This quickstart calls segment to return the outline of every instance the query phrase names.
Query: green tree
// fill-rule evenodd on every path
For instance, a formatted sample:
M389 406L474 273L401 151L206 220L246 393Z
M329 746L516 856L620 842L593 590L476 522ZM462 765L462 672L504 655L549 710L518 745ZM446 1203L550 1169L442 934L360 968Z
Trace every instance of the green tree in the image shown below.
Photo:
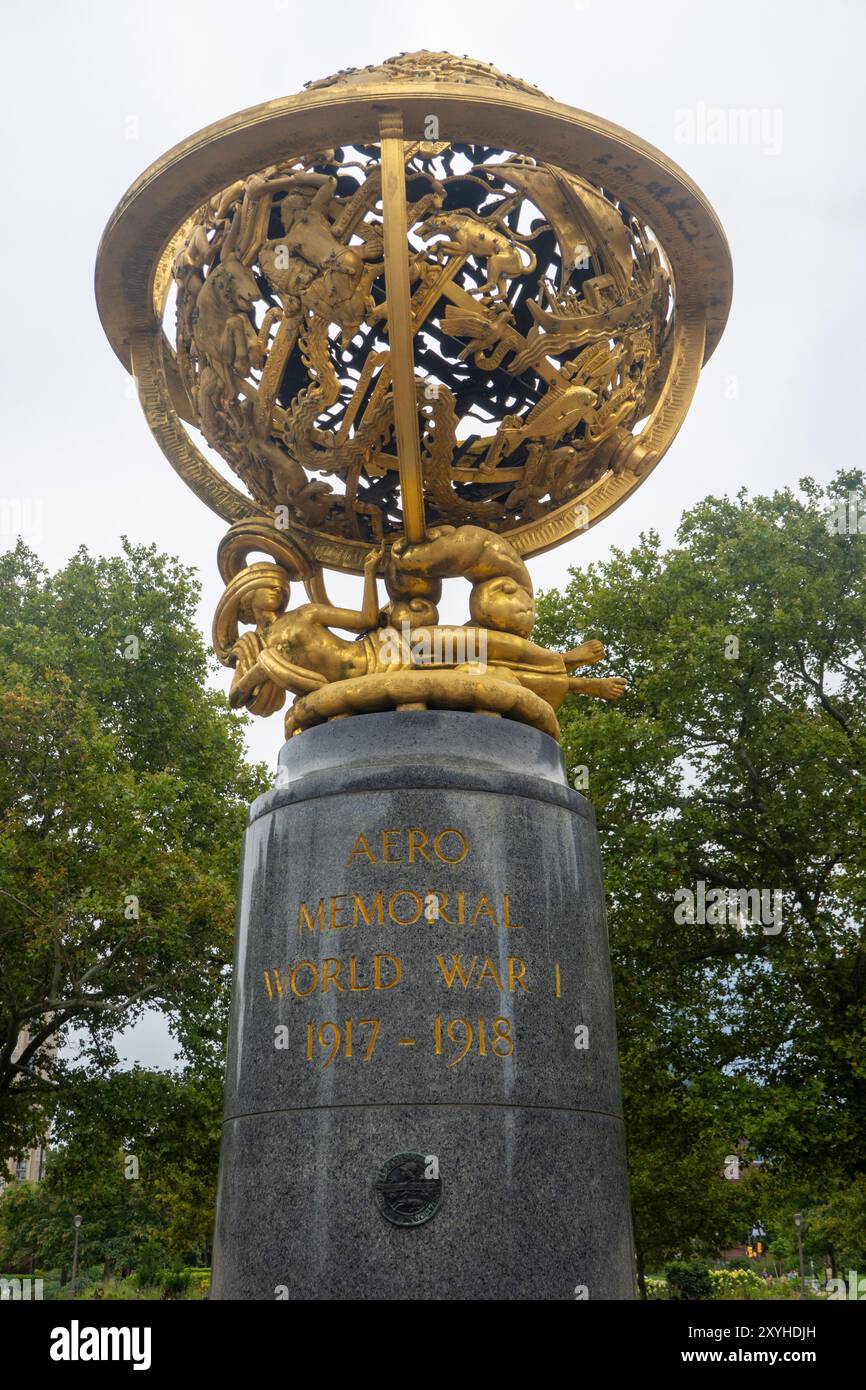
M3 674L0 721L0 1150L12 1157L43 1133L53 1106L81 1069L58 1048L75 1028L83 1038L83 1066L107 1071L117 1060L110 1039L148 1006L166 1012L181 1044L201 1059L221 1057L239 851L247 803L265 787L264 770L245 763L241 719L229 710L224 697L205 688L209 661L194 618L199 589L190 571L152 548L124 544L122 556L98 560L82 549L52 577L22 544L0 558L0 664Z
M813 1192L861 1174L866 1143L866 941L866 804L863 793L866 758L866 537L831 524L837 507L852 491L864 494L863 474L849 472L824 491L809 479L769 497L708 498L682 517L675 546L665 553L653 532L631 551L572 575L564 592L542 595L536 636L565 650L584 637L600 637L608 647L609 670L629 678L629 691L616 711L573 698L562 711L563 748L570 770L586 767L604 858L639 1256L649 1269L671 1256L709 1253L742 1236L744 1221L808 1174ZM752 923L723 898L689 922L680 888L696 892L699 881L711 890L779 890L782 924ZM762 1158L762 1180L746 1189L722 1177L724 1152Z
M203 1068L200 1059L177 1074L140 1068L81 1078L55 1123L54 1138L63 1148L66 1180L85 1192L96 1167L107 1170L113 1189L141 1190L159 1204L159 1236L170 1253L185 1257L201 1253L212 1240L223 1103L223 1068L220 1060Z
M74 1214L82 1215L79 1256L81 1266L103 1265L105 1273L127 1273L147 1261L147 1248L160 1253L156 1263L166 1265L170 1258L199 1261L212 1239L222 1102L222 1075L217 1068L170 1073L134 1068L105 1075L78 1076L67 1084L64 1106L55 1124L56 1147L49 1153L42 1183L12 1185L0 1198L0 1268L11 1271L58 1269L68 1277L71 1259Z

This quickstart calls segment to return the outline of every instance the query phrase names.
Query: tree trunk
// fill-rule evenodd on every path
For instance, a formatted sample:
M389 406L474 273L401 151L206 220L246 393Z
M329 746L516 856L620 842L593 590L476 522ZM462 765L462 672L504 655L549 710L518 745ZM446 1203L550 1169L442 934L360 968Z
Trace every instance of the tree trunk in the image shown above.
M640 1244L636 1242L635 1249L638 1287L641 1300L647 1300L647 1292L645 1274L645 1262L644 1253Z

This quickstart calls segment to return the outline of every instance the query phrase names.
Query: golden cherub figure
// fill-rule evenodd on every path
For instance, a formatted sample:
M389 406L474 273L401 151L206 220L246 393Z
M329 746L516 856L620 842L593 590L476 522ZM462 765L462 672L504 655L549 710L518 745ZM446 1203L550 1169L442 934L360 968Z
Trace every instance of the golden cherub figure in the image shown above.
M392 553L394 566L405 575L421 575L431 579L461 576L471 582L470 621L486 633L487 660L490 665L510 669L517 678L558 710L567 693L578 693L608 700L619 700L627 684L623 678L590 678L569 676L568 672L578 666L595 664L605 655L600 641L588 641L562 655L528 641L536 616L533 588L528 569L512 544L504 537L475 525L432 527L424 541L410 546L404 539L395 543Z
M477 526L435 527L421 543L396 542L388 559L385 578L391 602L380 610L376 575L385 547L371 551L365 563L361 609L339 608L328 601L319 573L307 586L313 601L286 611L291 579L283 565L261 562L246 567L230 581L217 609L213 642L225 663L236 666L229 697L231 705L264 714L281 707L286 690L301 698L329 684L419 668L518 682L557 710L569 692L610 700L620 699L626 684L622 678L584 678L569 674L576 666L596 664L605 653L600 641L588 641L562 655L529 641L535 618L533 589L526 565L508 540ZM469 622L461 627L439 624L437 606L443 577L464 576L471 584ZM255 631L238 636L237 622L255 624ZM358 634L354 640L337 636L332 627ZM466 635L478 637L466 659Z

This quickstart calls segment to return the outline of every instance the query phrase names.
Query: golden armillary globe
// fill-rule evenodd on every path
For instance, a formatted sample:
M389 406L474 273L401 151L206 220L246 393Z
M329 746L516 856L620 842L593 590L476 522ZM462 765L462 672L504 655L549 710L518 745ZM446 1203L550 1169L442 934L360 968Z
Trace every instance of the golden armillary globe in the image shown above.
M359 706L321 695L321 686L358 678L357 664L335 669L297 638L267 641L294 581L304 581L311 604L327 605L321 567L384 575L393 606L383 614L431 626L440 579L462 572L475 586L499 574L531 592L523 561L600 521L639 487L670 446L725 323L731 296L730 254L714 211L683 171L640 139L604 120L556 103L532 86L467 58L420 52L309 84L304 92L229 117L180 144L146 171L122 199L104 234L96 269L99 311L109 340L135 378L148 422L170 463L204 502L232 525L218 557L227 588L214 631L217 651L236 671L235 702L268 714L292 691L304 705L289 731L353 710L443 704L509 714L555 731L544 710L486 706L472 671L450 672L450 698L431 679L407 702L400 674ZM479 599L480 627L519 634L522 625ZM467 559L467 544L480 531L491 538L483 559ZM422 547L457 534L448 558ZM267 647L273 669L246 678ZM526 665L512 653L501 667Z

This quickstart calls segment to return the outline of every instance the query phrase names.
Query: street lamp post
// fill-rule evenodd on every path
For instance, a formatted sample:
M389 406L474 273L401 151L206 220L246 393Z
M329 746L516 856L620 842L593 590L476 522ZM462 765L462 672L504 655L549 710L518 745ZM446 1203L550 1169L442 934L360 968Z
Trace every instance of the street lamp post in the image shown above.
M82 1217L76 1214L73 1219L75 1231L72 1270L71 1293L71 1297L76 1297L79 1232L82 1221Z
M804 1258L802 1240L802 1214L798 1212L794 1214L794 1222L797 1233L799 1257L801 1292L805 1292L805 1279Z

